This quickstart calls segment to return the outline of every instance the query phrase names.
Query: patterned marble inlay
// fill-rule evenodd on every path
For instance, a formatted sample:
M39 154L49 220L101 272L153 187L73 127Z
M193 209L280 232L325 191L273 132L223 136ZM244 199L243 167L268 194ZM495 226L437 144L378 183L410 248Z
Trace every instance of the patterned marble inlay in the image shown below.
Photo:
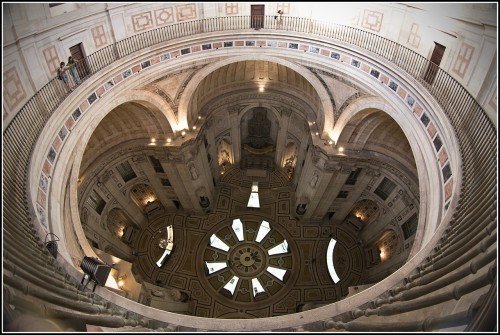
M231 2L229 3L225 3L225 14L230 16L231 15L238 15L239 13L239 3L235 2Z
M151 12L145 12L143 13L137 14L132 16L132 20L133 28L135 33L139 32L153 28L153 23L152 16Z
M23 87L16 69L17 68L13 67L3 72L3 96L6 103L8 107L12 110L22 102L26 97L26 93Z
M361 27L366 28L374 31L379 32L382 24L383 18L383 14L384 13L375 11L369 10L364 10L364 12Z
M108 44L108 42L103 24L98 26L91 29L91 32L95 46L98 49Z
M409 36L407 41L409 45L414 46L412 47L418 48L420 44L421 37L419 33L419 25L415 23L412 23Z
M452 71L462 78L464 78L465 74L472 59L475 49L475 48L467 43L463 42L461 46L455 61Z
M178 5L175 6L176 10L177 19L179 22L189 20L197 19L196 6L196 4L192 3L188 4Z
M174 23L173 7L164 7L166 8L159 9L154 11L155 21L156 19L156 24L158 27L169 24Z
M43 50L43 52L44 58L47 64L49 71L50 74L55 76L60 64L60 60L57 53L55 46L50 46Z
M342 294L348 291L342 280L350 270L356 277L348 277L350 286L364 271L363 253L352 237L357 232L344 230L340 227L326 235L320 235L320 227L310 224L302 228L299 222L291 216L289 203L279 211L258 211L259 215L249 213L241 215L244 240L240 241L232 225L238 211L234 203L247 202L248 195L241 179L250 179L237 168L232 168L219 183L219 198L215 201L217 205L211 213L204 216L181 214L158 216L149 224L150 228L139 233L133 246L140 256L137 262L149 261L152 266L137 265L138 273L144 281L153 283L162 275L162 286L184 290L190 297L190 311L193 315L208 317L270 317L297 312L297 306L306 303L330 303L342 298ZM296 198L284 173L277 170L268 174L267 181L258 189L264 199L275 199L272 208ZM339 248L339 262L352 258L358 261L339 263L344 272L340 283L334 284L327 273L325 256L330 234L351 248ZM161 269L153 264L161 252L153 233L171 224L175 227L176 247ZM212 246L209 241L214 234L230 247L227 252ZM261 223L265 218L271 229L260 241L256 242ZM226 265L220 270L210 273L204 262L221 262ZM240 278L233 295L224 287L235 275ZM281 244L286 240L288 244L287 252L272 254L268 251ZM258 279L264 291L254 295L254 288L251 279L254 275ZM283 278L268 271L267 266L287 270Z

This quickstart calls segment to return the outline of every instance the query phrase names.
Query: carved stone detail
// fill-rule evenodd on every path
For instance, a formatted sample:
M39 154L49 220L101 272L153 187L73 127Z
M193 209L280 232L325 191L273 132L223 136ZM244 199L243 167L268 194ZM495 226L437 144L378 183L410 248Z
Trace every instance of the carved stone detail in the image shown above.
M286 117L290 117L292 113L292 109L290 108L280 108L282 116Z

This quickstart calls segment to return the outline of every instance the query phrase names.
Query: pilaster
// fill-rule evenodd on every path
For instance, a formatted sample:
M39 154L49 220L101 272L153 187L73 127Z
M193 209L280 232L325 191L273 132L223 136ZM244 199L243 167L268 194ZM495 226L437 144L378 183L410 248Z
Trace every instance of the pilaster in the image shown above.
M287 139L288 129L290 118L292 111L290 108L280 108L281 112L281 118L278 130L277 138L275 148L276 146L275 162L276 166L281 166L283 158L283 154Z
M122 209L126 212L135 223L141 226L145 226L148 222L144 214L130 198L126 198L124 194L120 190L116 184L115 180L111 176L115 173L119 173L113 169L107 172L101 179L102 184L105 189L109 192L120 205Z

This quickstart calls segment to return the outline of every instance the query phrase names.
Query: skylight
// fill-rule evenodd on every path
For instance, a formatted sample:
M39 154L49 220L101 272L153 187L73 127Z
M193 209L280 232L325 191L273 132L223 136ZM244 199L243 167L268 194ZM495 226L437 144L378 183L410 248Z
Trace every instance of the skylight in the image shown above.
M255 241L257 242L261 242L264 237L269 233L270 229L270 227L269 222L263 220L259 228L257 236Z
M215 234L213 234L210 239L210 245L214 247L227 252L229 250L229 246L224 242L218 238Z
M211 274L227 267L227 266L226 262L205 262L209 271L209 274Z
M236 219L234 220L233 221L232 228L236 235L239 241L243 241L244 240L243 225L240 219Z
M283 242L268 250L268 254L271 255L286 253L288 252L288 244L286 240L283 241Z
M224 286L224 289L228 290L233 295L236 288L237 284L239 280L240 279L236 276L232 276L234 277Z

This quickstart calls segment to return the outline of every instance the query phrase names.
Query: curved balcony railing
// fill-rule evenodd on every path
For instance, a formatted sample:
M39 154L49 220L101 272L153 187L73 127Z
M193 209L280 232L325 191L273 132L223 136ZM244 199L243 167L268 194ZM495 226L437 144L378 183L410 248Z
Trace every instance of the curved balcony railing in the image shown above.
M284 17L280 24L271 16L260 17L239 16L197 20L164 27L127 38L94 53L77 64L82 81L119 59L144 48L198 34L257 29L292 34L299 33L303 36L320 37L333 44L341 43L383 57L410 75L432 94L444 110L456 132L462 157L463 180L460 200L452 221L438 246L404 283L388 292L381 292L381 298L354 310L347 316L333 317L320 325L321 329L342 329L353 331L376 330L371 322L355 320L361 316L390 315L419 309L451 300L489 285L491 290L483 297L477 297L484 303L472 304L469 311L438 318L428 318L411 322L377 322L377 329L386 331L405 330L437 330L465 324L468 331L481 330L491 326L491 315L495 315L496 285L496 212L497 200L496 159L497 139L496 130L484 111L467 90L450 75L414 51L380 36L360 29L302 18ZM88 323L110 327L133 326L159 330L176 330L183 326L132 315L91 293L81 291L78 280L67 273L48 253L33 223L27 192L28 168L32 150L42 129L52 114L68 95L61 81L54 77L23 106L4 131L3 215L4 231L4 300L20 310L31 310L52 317L81 319ZM452 287L449 292L443 292L433 299L425 295L443 287ZM493 262L486 274L475 276L477 269ZM472 275L470 282L456 286L456 280ZM294 330L303 330L312 325L304 324ZM495 252L484 253L493 246ZM58 287L59 292L54 292L54 286ZM457 272L452 276L446 276L451 272Z

